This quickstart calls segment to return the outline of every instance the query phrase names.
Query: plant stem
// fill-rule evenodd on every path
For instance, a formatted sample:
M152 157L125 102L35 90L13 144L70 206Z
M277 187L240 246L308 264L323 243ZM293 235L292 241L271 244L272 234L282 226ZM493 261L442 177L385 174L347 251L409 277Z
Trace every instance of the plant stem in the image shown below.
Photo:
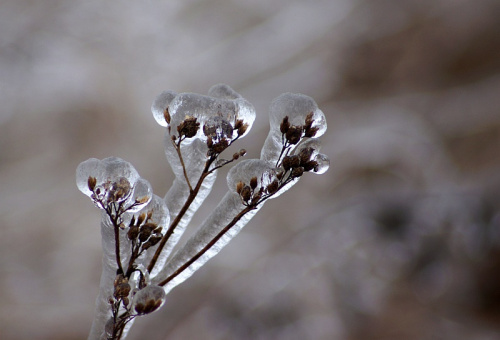
M164 280L159 283L158 286L163 286L165 285L185 270L197 260L205 253L226 233L248 212L255 209L257 205L251 205L253 206L248 206L235 216L212 240L189 260L181 266L173 273Z
M209 170L210 166L215 159L214 157L211 157L206 163L203 171L199 179L195 188L190 190L190 193L186 201L181 209L173 221L160 242L158 247L156 251L147 268L148 272L152 271L157 261L159 256L165 245L173 233L175 229L180 222L182 218L187 211L197 195L205 178L210 174Z

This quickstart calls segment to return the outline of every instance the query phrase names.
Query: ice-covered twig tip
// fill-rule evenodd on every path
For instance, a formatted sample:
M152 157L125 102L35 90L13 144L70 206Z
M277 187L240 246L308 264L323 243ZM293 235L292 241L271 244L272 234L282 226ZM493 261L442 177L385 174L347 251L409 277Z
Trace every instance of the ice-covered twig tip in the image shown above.
M270 130L258 159L239 160L247 154L244 148L226 157L224 153L229 146L236 144L250 132L256 116L254 106L227 85L220 84L212 87L206 95L165 91L153 100L152 111L154 118L165 130L164 146L166 157L175 176L172 186L163 198L154 194L148 181L142 178L131 164L119 158L91 159L81 163L77 169L77 186L102 212L101 227L103 251L103 266L95 314L89 339L124 339L136 317L149 314L159 309L165 302L166 293L185 280L217 253L242 229L268 199L275 198L289 189L306 173L323 174L329 167L329 158L320 152L321 144L318 138L326 132L326 118L313 99L301 94L285 93L275 99L269 108ZM219 203L185 243L172 252L196 211L210 192L219 168L235 163L227 175L228 190Z

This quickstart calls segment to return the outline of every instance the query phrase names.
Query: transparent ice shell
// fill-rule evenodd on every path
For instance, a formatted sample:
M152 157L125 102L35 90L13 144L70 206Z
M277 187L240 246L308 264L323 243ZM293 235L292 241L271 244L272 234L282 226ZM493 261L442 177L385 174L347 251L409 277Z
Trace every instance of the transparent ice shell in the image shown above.
M128 197L125 206L135 205L128 211L132 212L137 211L149 203L152 195L152 190L149 182L141 178L135 168L128 162L116 157L110 157L102 160L92 158L83 162L77 167L76 176L76 183L81 192L92 198L93 193L88 186L88 180L90 176L96 178L96 188L105 188L107 182L115 183L125 179L129 182L132 192ZM141 204L134 204L134 201L145 198ZM103 207L98 205L99 209Z
M305 125L305 120L307 115L312 112L314 122L312 126L318 128L315 137L319 137L325 133L327 126L325 115L318 107L315 101L310 97L302 94L284 93L273 100L269 108L270 130L261 152L261 159L275 164L280 154L282 146L282 135L280 129L281 122L286 115L291 125Z
M170 134L178 136L177 126L188 117L195 117L200 124L200 128L195 138L189 138L183 143L190 144L196 137L206 141L206 137L203 133L203 125L212 117L220 117L231 124L233 127L237 120L241 120L249 126L243 136L247 134L252 126L256 116L254 107L240 95L226 84L218 84L211 87L207 95L203 95L194 93L182 93L178 94L172 91L165 91L155 98L151 108L154 118L160 125L165 127L170 126ZM167 109L171 120L169 125L165 118L165 113ZM231 139L237 137L237 131L235 130L230 137Z

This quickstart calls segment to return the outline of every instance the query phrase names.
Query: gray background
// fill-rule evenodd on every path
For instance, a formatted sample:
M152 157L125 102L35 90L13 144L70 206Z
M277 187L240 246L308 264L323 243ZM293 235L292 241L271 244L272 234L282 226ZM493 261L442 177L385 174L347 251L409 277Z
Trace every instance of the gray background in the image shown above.
M272 99L284 92L300 92L314 97L329 121L322 149L332 160L326 175L307 175L288 193L268 203L233 242L184 284L171 292L162 311L137 321L129 339L496 339L500 338L500 2L493 0L400 0L256 1L230 0L124 1L2 0L0 12L0 339L85 339L90 327L100 272L99 213L75 186L75 168L89 157L117 156L130 161L162 197L173 179L163 153L163 129L156 124L149 110L153 98L164 89L206 93L211 85L224 81L254 104L258 115L251 133L237 144L249 150L247 158L257 158L268 129L267 109ZM193 222L198 224L226 190L225 171L221 171L213 192Z

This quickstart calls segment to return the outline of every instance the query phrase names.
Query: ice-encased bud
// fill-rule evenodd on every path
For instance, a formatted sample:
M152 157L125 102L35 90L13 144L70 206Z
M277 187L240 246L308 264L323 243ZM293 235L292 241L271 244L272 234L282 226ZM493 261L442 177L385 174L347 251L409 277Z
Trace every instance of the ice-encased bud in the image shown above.
M253 185L257 188L263 187L265 188L276 179L276 173L274 168L264 161L256 159L250 159L248 160L243 160L233 167L230 170L227 176L227 185L232 192L237 193L237 187L240 182L250 186L251 180L257 178L257 183Z
M328 170L330 163L328 156L319 153L321 147L321 143L319 139L315 138L310 138L299 144L294 150L292 154L301 156L301 158L304 158L304 154L308 156L308 161L316 162L316 164L312 170L305 169L311 173L322 174ZM301 159L302 164L306 160Z
M133 205L137 199L141 201L134 205L129 212L138 211L150 201L151 197L151 186L148 181L141 178L135 168L128 162L116 157L110 157L102 160L92 158L83 162L77 167L76 176L76 183L79 190L93 200L98 199L108 203L120 203L126 201L126 205Z
M179 94L172 99L168 107L171 120L170 124L172 133L176 133L178 127L186 118L192 117L203 126L208 122L210 118L219 117L228 122L234 127L237 120L242 120L244 124L249 125L245 134L249 131L255 119L255 110L253 106L228 86L220 84L211 88L210 95L204 95L192 93L183 93ZM206 141L207 137L203 134L203 129L199 129L195 137L199 138ZM233 131L230 139L237 137L237 131Z
M310 130L315 130L314 137L318 137L324 134L327 128L326 120L323 112L318 107L315 101L310 97L302 94L284 93L273 100L269 108L270 124L270 131L262 149L261 154L261 159L273 163L277 162L282 149L282 133L283 128L282 124L285 118L289 127L305 127L308 115L312 114L311 118L313 121Z
M169 125L166 118L167 110L169 103L176 97L177 93L173 91L164 91L154 99L151 110L155 119L159 125L166 127Z
M150 285L138 291L135 295L133 299L133 307L136 312L141 315L146 314L153 312L159 308L164 303L166 294L163 288L159 286L154 285Z
M313 121L312 127L317 127L318 129L315 135L317 137L323 135L327 128L326 120L323 112L318 107L313 98L302 94L285 93L272 100L269 110L271 130L276 130L280 134L280 126L284 118L288 115L288 120L291 125L300 126L304 125L307 115L312 112L313 113L312 117Z
M216 141L219 141L224 138L228 138L231 139L233 135L233 127L228 121L223 118L219 116L210 117L207 121L203 127L203 132L206 137L209 137Z

